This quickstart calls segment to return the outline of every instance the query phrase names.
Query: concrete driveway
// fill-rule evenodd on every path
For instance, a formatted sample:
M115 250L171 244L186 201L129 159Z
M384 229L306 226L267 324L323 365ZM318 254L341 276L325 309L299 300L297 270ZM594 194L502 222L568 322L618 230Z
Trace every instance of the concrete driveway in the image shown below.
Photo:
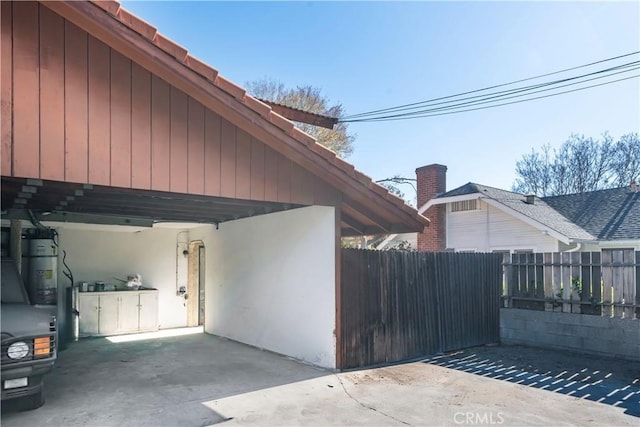
M73 344L67 349L59 353L58 361L52 373L45 378L45 405L35 411L10 413L12 408L3 408L2 426L200 426L214 424L224 420L217 413L205 406L203 402L327 375L327 371L268 352L206 334L197 334L129 342L113 343L104 338L85 339Z
M221 423L225 425L350 425L514 425L640 425L640 364L516 347L481 347L408 364L336 374L237 343L203 334L187 336L116 344L103 339L84 340L61 353L59 363L46 382L46 405L38 410L24 413L3 413L2 426L82 426L139 425L172 426L200 426Z

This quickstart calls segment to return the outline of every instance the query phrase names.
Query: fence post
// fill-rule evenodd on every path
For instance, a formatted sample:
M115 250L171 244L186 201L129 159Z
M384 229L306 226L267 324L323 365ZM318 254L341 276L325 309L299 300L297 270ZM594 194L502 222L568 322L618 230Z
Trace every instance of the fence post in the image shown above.
M635 253L635 266L636 272L635 295L635 300L636 308L635 312L636 316L636 319L640 319L640 250Z
M561 264L562 286L562 299L566 301L570 300L572 295L572 289L571 266L571 253L562 252L561 255ZM567 313L571 313L571 304L569 303L563 302L562 307L562 312Z
M571 299L577 301L577 303L571 303L571 313L581 314L581 307L580 300L581 302L582 285L581 270L580 266L581 254L578 252L572 252L571 255Z
M545 299L549 299L551 300L555 299L553 287L553 268L552 261L553 263L552 253L547 252L543 254L544 295ZM545 311L554 311L554 307L553 302L545 302Z
M504 297L503 300L503 304L505 308L512 308L512 301L511 301L513 281L511 275L511 269L513 268L510 262L511 256L509 252L505 252L503 255L503 259L502 263L503 269L503 293Z
M613 290L613 295L612 300L613 304L613 317L621 318L623 315L623 308L619 305L623 303L624 275L624 270L623 261L624 259L622 250L613 250L613 278L612 282Z
M622 302L625 304L633 304L635 299L634 290L634 250L623 250L623 281L624 279ZM633 319L634 315L634 308L625 306L623 309L623 318Z

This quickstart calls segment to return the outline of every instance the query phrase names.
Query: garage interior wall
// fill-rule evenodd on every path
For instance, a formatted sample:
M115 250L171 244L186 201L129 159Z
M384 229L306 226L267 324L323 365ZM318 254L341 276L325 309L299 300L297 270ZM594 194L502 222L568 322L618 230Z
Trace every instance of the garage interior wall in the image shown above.
M335 319L335 208L314 206L224 223L216 230L212 226L189 230L191 239L204 241L206 251L206 296L205 331L258 347L294 357L323 367L336 368Z
M188 233L181 230L149 228L135 231L98 231L79 229L58 228L60 251L67 250L67 263L71 269L76 283L84 281L91 283L99 280L115 284L119 283L114 277L126 280L127 275L138 273L142 275L143 286L158 288L158 312L160 328L186 327L186 309L183 298L176 294L176 278L181 285L186 286L187 274L187 258L182 255L182 250L187 248ZM59 284L68 285L69 280L62 275L62 255L59 257ZM178 275L176 275L176 258L178 262Z

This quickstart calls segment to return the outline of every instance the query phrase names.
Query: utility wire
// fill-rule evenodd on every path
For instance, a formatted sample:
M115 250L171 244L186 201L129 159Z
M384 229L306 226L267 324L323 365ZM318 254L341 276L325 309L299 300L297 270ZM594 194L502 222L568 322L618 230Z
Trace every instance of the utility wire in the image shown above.
M486 91L492 89L508 86L518 83L533 80L582 68L631 56L640 53L640 51L636 51L630 53L585 64L578 66L536 76L518 80L507 83L487 87L480 89L460 93L448 96L435 98L423 101L382 109L342 117L340 121L345 121L366 116L370 116L410 109L414 109L431 104L437 101L454 98L462 96ZM513 89L496 93L508 92L515 89ZM546 83L541 84L545 85Z
M367 118L347 120L349 122L369 121L404 117L409 118L416 116L422 117L422 114L438 111L457 109L466 106L495 103L503 100L524 97L532 94L550 91L565 87L572 86L621 74L640 69L640 60L629 64L633 66L617 67L604 71L610 74L584 79L587 75L581 77L581 81L558 85L557 83L574 80L574 78L567 79L543 85L534 86L503 94L492 96L484 96L479 99L463 102L451 101L444 103L436 103L431 105L449 104L441 107L424 109L405 113ZM531 90L541 87L548 86L552 84L556 85L555 87L537 90ZM622 71L610 72L615 69L622 69ZM459 100L477 98L477 97L464 98ZM593 73L592 75L599 73Z
M431 114L429 113L421 115L400 117L384 119L375 119L377 118L368 119L352 120L349 122L383 121L389 121L404 120L416 118L430 117L437 116L455 114L463 112L473 111L487 109L507 105L520 103L538 99L541 99L568 93L575 92L595 87L597 87L627 80L640 77L640 74L632 76L618 79L607 82L596 84L574 89L532 98L514 101L476 108L462 109L455 111L437 113Z
M491 93L466 97L448 101L425 103L419 107L409 107L397 108L396 112L411 110L416 110L416 111L405 113L406 114L418 114L423 112L426 110L418 110L418 108L437 105L450 104L466 100L481 98L480 100L498 98L515 93L519 93L529 91L543 87L555 85L569 81L580 79L594 75L605 73L622 69L627 69L631 67L635 67L639 65L640 61L636 61L624 64L586 74L538 84L510 89ZM372 118L380 118L380 113L372 116ZM615 72L609 75L617 74ZM388 118L393 116L384 116ZM349 120L351 119L345 118L344 120ZM357 117L359 119L365 117Z

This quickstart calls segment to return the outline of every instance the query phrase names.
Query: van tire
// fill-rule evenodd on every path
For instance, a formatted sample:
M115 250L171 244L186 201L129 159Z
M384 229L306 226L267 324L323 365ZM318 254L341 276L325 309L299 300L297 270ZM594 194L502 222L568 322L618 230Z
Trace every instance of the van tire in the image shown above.
M41 407L45 403L44 398L43 387L41 387L39 391L29 396L24 397L23 400L21 410L24 411L34 410Z

